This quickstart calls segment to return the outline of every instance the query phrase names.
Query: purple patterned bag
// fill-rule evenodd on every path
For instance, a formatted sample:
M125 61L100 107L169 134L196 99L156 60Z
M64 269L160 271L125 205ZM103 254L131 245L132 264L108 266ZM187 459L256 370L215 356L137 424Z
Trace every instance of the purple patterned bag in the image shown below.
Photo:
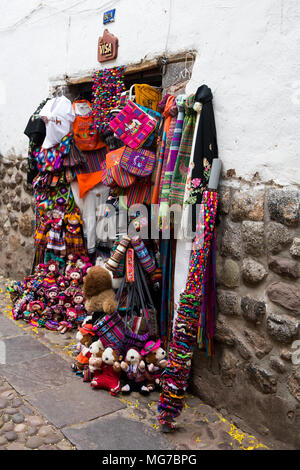
M122 154L120 162L120 166L129 173L141 177L145 177L150 175L153 171L155 166L156 158L155 153L149 150L141 148L142 149L133 149L127 146L126 146Z

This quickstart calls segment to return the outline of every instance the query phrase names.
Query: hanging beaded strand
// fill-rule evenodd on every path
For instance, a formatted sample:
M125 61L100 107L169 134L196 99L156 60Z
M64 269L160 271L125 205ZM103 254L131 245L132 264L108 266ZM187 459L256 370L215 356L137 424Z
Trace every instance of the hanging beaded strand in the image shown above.
M202 289L205 271L211 243L214 232L215 220L218 202L218 194L214 192L205 191L203 195L204 221L201 220L197 228L196 242L194 245L191 258L188 278L185 291L181 294L179 307L175 323L173 338L169 348L168 363L162 378L162 391L160 397L158 408L158 420L164 431L172 430L176 427L175 418L179 416L184 406L184 399L191 368L193 352L196 342L199 319L201 313L202 295ZM198 242L202 237L202 243ZM201 237L201 232L205 236Z
M121 93L125 90L125 85L123 80L125 68L124 66L120 66L109 69L103 69L95 72L93 79L93 85L92 89L93 93L92 105L93 111L95 128L102 132L104 132L107 128L110 120L112 119L111 110L118 107Z

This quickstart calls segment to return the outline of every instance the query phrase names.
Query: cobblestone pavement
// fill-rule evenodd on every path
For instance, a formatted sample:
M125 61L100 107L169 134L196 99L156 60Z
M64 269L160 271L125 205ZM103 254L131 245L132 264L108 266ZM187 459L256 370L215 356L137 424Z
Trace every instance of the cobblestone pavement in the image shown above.
M12 318L10 298L5 290L5 280L0 280L0 333L6 345L7 355L5 365L0 366L0 449L53 449L99 449L103 450L132 449L159 450L163 449L202 450L250 450L279 449L284 448L283 444L255 436L246 425L235 425L234 420L223 416L215 409L202 403L200 399L191 395L187 396L185 407L177 421L179 428L175 433L161 434L156 419L159 394L155 392L146 398L134 392L129 396L111 397L107 392L93 390L85 383L71 372L70 364L75 353L75 342L73 334L62 335L43 329L35 328L22 321L15 322Z

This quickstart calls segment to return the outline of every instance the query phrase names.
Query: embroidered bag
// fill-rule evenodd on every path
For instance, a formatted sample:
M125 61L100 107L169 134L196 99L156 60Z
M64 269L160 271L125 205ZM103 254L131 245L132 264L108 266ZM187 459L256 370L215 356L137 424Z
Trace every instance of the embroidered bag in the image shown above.
M153 143L158 134L159 129L162 118L162 117L161 113L140 105L138 103L139 108L140 108L149 115L157 121L156 129L154 131L148 138L145 142L144 141L143 147L150 147Z
M135 150L127 146L124 150L121 156L120 163L121 168L131 174L141 177L145 177L150 175L154 169L156 160L156 156L154 152L143 148Z
M127 145L132 148L136 149L142 146L149 136L156 128L157 124L156 120L151 117L130 100L127 105L123 109L109 124L111 130L115 133L116 137L123 141Z

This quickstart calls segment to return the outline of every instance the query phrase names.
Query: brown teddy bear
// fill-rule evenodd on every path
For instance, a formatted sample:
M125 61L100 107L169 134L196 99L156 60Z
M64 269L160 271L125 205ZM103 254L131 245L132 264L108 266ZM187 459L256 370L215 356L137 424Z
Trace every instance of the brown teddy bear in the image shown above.
M85 276L83 286L83 293L86 300L85 305L88 314L92 314L94 312L103 312L109 314L113 313L117 307L117 303L115 299L115 294L112 288L112 281L109 272L101 266L94 266L89 269L87 276Z
M77 345L77 349L79 353L76 358L75 362L72 365L72 370L78 375L83 376L83 371L87 368L89 363L89 359L91 356L90 347L94 340L95 333L92 328L92 324L84 324L77 329L79 330L75 336L78 341Z

